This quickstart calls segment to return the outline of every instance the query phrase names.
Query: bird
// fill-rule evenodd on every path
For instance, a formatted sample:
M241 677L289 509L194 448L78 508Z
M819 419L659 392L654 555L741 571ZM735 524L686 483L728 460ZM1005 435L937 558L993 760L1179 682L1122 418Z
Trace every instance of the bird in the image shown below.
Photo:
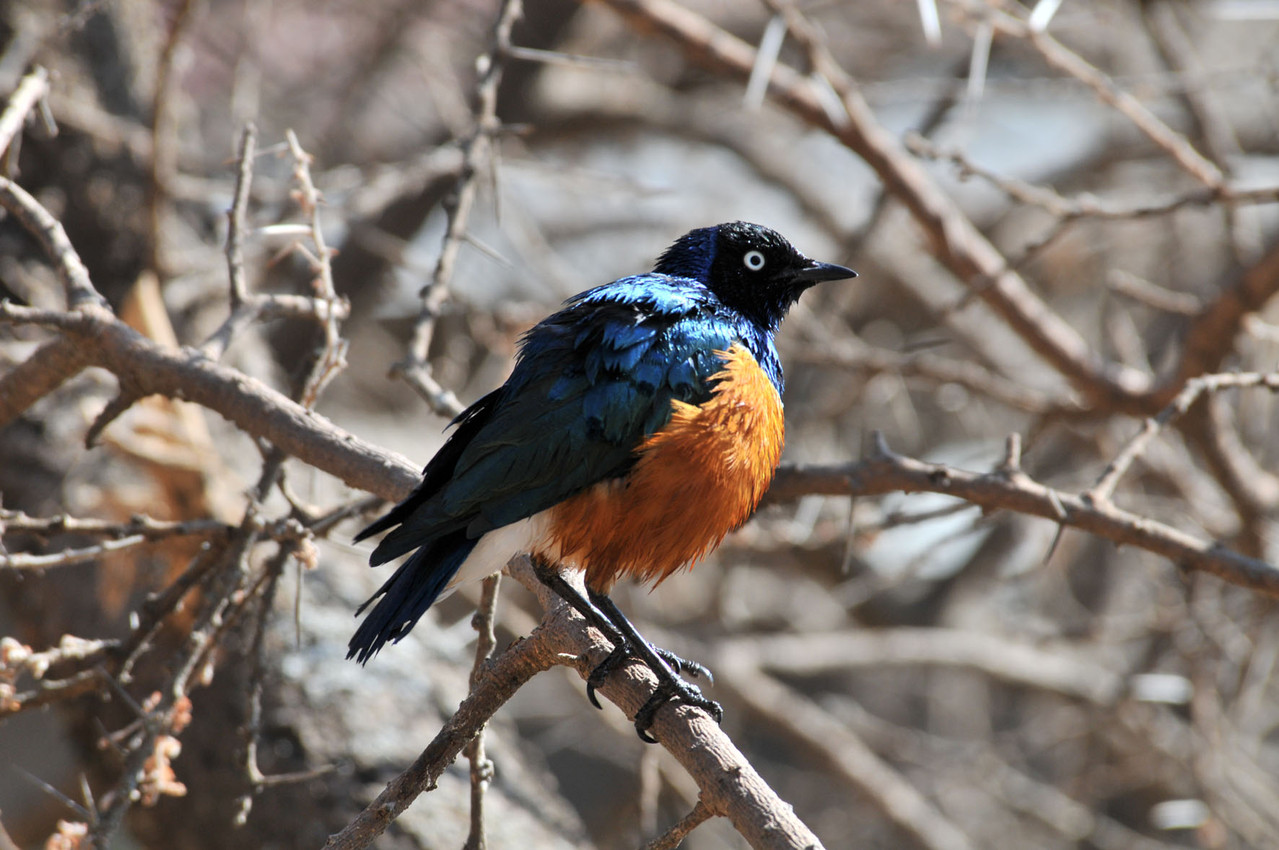
M356 614L371 608L349 642L347 657L366 663L388 643L402 640L442 592L496 572L516 553L530 553L541 578L612 640L615 649L588 679L588 696L598 706L593 690L631 654L640 657L658 676L659 686L635 718L636 729L646 742L655 712L669 700L701 707L720 720L722 709L679 675L711 676L705 667L648 644L607 595L621 578L656 584L701 559L751 516L771 482L784 448L783 371L773 336L803 291L820 282L854 278L857 273L845 266L811 260L776 231L758 224L737 221L691 230L665 249L650 272L624 277L579 293L523 335L508 379L453 419L453 432L424 469L421 480L409 495L357 534L356 542L386 531L369 558L372 567L409 555ZM586 599L562 579L559 568L584 570Z

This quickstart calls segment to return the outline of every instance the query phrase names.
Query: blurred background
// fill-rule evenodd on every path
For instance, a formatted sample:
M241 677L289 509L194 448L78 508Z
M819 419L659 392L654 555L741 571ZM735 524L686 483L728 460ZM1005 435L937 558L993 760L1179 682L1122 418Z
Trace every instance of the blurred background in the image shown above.
M112 0L0 2L0 92L11 93L34 63L51 71L47 112L8 154L7 172L57 216L111 306L151 337L199 346L228 316L226 229L244 123L258 128L244 265L252 292L314 294L315 266L295 247L308 237L287 130L309 154L335 291L350 302L344 369L330 381L316 409L361 438L424 464L444 439L450 402L426 399L390 371L406 354L430 283L430 379L467 405L504 380L519 335L571 293L649 267L672 239L692 228L740 218L776 227L809 256L855 267L861 278L812 290L792 313L778 341L787 371L787 464L852 464L879 430L899 453L982 472L1000 464L1009 433L1022 435L1025 472L1050 487L1083 492L1163 403L1089 395L1031 349L1028 332L982 302L980 276L960 274L902 193L832 133L701 55L696 40L665 39L639 3L526 0L507 47L493 51L501 3L484 0ZM1279 846L1279 623L1270 598L1053 522L928 494L855 498L795 491L771 502L703 564L654 590L620 587L615 598L651 639L714 668L727 733L828 847L1239 848ZM1275 291L1279 185L1279 7L1272 0L998 3L798 3L884 128L1097 358L1160 382L1183 374L1196 321L1246 287L1254 314L1209 338L1212 371L1272 371L1279 348ZM475 587L436 605L407 639L362 668L343 659L355 609L386 577L351 540L361 516L316 531L313 552L287 560L265 539L239 562L273 577L199 664L175 782L131 808L114 846L148 848L319 847L414 759L465 694L474 651ZM133 405L87 450L83 438L117 389L107 372L87 370L0 430L2 507L34 517L239 521L262 469L261 446L216 414L161 398ZM579 677L562 667L537 677L497 714L486 746L497 768L486 817L490 848L635 848L692 808L698 789L662 748L644 746L616 707L590 708ZM107 806L120 778L129 707L173 679L166 652L182 643L201 608L176 608L120 690L46 695L0 715L0 821L17 847L73 847L80 807ZM1143 451L1114 494L1122 508L1274 563L1279 451L1273 395L1246 388L1207 397ZM37 652L76 637L127 641L149 595L168 587L202 557L200 538L180 537L40 573L0 568L0 633ZM312 322L274 318L237 334L221 361L286 392L298 390L320 338ZM383 848L459 848L468 837L470 780L460 761L376 843ZM766 3L681 0L709 29L729 34L809 76L813 57ZM293 459L258 507L267 518L322 516L365 495ZM0 225L0 295L58 309L59 285L36 245L7 217ZM497 616L499 650L533 627L542 613L523 587L503 581ZM7 552L57 552L92 538L59 529L39 534L9 524ZM48 336L30 328L0 327L0 371L24 362ZM477 85L496 60L503 71L476 169ZM689 850L746 847L727 822L711 820L686 839ZM452 270L437 265L460 193L474 193ZM264 785L245 768L249 738L263 773L297 775ZM9 667L9 698L33 684Z

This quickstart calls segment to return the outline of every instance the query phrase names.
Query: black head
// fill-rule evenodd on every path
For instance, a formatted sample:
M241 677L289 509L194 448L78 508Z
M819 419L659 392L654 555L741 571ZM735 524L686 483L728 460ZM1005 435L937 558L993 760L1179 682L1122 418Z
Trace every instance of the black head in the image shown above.
M661 256L655 268L657 272L688 277L701 281L725 304L766 328L774 329L804 290L819 282L857 277L855 272L842 266L814 261L797 250L779 233L761 225L738 221L692 231L679 239Z

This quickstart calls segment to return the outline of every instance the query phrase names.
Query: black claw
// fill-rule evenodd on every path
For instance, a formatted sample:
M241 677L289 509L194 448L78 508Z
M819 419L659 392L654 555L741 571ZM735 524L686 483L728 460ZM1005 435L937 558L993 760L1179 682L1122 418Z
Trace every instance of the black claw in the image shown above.
M596 686L588 680L586 688L586 693L589 701L596 709L603 710L603 706L599 701L595 693Z
M704 710L718 723L722 722L723 713L722 706L717 702L706 698L697 687L681 680L662 681L646 702L636 713L634 721L638 736L647 743L658 743L648 731L655 719L656 713L661 707L670 702L689 705Z
M710 684L714 685L714 678L709 668L698 662L685 659L664 648L654 647L655 652L669 664L676 673L685 673L695 678L703 678Z
M589 675L587 681L587 692L588 700L598 709L603 709L595 694L596 689L602 686L604 682L631 654L626 644L621 643L616 645L606 658L595 667Z

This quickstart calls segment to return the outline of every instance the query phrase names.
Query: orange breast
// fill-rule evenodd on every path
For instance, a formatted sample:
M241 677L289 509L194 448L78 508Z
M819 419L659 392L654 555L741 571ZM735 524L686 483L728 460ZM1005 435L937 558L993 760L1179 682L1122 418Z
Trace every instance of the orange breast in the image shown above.
M701 558L750 516L770 484L779 461L784 441L783 409L777 391L748 350L737 344L722 354L725 364L709 401L699 407L675 400L672 418L663 429L647 438L640 448L638 460L627 478L601 484L552 507L545 556L574 563L586 571L586 583L596 591L607 591L623 574L644 581L659 582L676 570Z

